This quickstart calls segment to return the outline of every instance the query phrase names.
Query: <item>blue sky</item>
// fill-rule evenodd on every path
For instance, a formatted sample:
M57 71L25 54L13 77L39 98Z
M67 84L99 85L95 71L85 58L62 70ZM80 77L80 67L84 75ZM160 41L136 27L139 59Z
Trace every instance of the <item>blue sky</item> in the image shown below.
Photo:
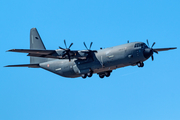
M154 48L169 47L179 47L180 43L180 6L180 1L176 0L167 1L169 0L134 1L128 0L124 1L116 0L93 0L89 1L83 0L56 0L52 1L48 0L44 1L34 0L29 1L25 0L7 0L0 3L0 13L1 17L0 22L0 40L1 65L0 70L1 74L0 85L0 120L37 120L41 119L46 120L97 120L101 119L106 120L120 120L118 119L128 120L180 120L180 76L179 78L180 64L179 49L171 51L163 52L154 55L155 60L152 63L151 58L145 62L144 68L132 67L121 68L114 71L110 78L101 79L96 75L90 78L84 80L81 78L70 79L59 76L41 69L25 68L4 68L3 66L11 64L29 64L29 58L25 55L27 54L4 52L9 49L16 48L29 49L29 38L30 30L33 26L37 28L47 49L57 49L59 46L64 47L63 40L66 39L67 43L75 43L70 49L85 49L83 42L87 44L93 43L92 49L96 49L109 47L126 43L128 39L130 42L139 41L145 42L148 38L150 43L156 42Z

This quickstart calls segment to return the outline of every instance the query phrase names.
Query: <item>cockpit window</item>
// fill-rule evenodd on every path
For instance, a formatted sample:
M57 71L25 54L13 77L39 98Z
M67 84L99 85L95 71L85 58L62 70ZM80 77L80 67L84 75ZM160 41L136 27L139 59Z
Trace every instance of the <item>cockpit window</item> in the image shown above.
M135 44L134 48L135 47L136 48L137 47L141 47L141 45L142 44L139 43Z
M142 43L141 46L141 48L148 48L146 44L144 43Z
M134 48L135 46L135 48L139 47L143 48L147 48L147 45L144 43L139 43L135 44Z

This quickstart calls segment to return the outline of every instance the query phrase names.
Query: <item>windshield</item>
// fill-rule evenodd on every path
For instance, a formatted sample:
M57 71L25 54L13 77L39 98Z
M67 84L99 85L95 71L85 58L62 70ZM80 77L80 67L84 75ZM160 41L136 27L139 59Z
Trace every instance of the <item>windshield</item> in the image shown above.
M135 48L139 47L143 48L147 48L147 45L144 43L136 43L134 47Z

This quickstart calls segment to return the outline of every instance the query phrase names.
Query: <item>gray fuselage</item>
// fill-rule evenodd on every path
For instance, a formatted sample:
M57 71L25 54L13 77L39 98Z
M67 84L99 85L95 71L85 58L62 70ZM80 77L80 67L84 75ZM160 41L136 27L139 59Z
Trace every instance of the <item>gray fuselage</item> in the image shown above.
M143 54L144 49L147 48L146 44L142 42L131 42L133 43L129 43L113 47L98 50L97 53L92 53L92 57L85 60L75 59L73 59L70 61L66 59L57 59L39 64L40 67L44 69L64 77L75 78L75 77L79 77L83 74L87 74L90 70L94 72L92 73L96 73L99 74L107 71L111 71L115 69L131 65L133 66L137 64L138 62L142 62L148 59L149 58L145 58Z

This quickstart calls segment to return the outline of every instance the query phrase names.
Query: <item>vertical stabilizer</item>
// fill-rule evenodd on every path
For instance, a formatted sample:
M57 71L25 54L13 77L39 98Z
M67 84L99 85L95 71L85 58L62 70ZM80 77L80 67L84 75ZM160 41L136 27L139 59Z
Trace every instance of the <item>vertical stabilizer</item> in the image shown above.
M38 32L36 28L32 28L30 31L30 49L42 50L46 50L46 49L44 45ZM30 57L30 64L35 64L45 62L49 60L47 58L35 57Z

